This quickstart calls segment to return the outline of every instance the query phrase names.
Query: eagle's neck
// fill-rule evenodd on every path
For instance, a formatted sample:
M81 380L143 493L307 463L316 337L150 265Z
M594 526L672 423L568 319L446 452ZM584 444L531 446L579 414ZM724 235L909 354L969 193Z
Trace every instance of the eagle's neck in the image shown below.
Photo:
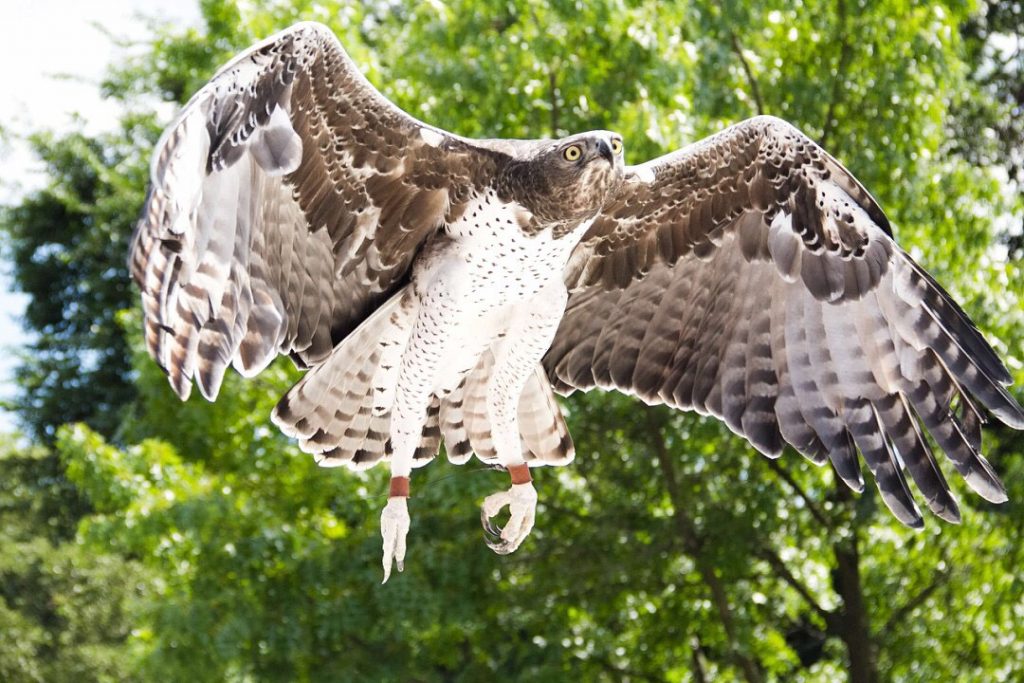
M541 273L560 276L574 248L592 223L592 219L558 223L542 223L528 210L514 201L502 201L494 192L471 198L459 217L448 222L443 228L445 249L457 251L466 262L477 264L496 278L516 278L526 274L535 278Z
M462 209L458 217L448 221L442 228L447 237L468 244L481 244L498 247L505 245L530 250L529 243L537 241L538 245L558 242L556 251L566 251L565 259L592 222L594 218L577 218L560 221L544 221L514 199L504 199L496 190L490 190L471 198Z

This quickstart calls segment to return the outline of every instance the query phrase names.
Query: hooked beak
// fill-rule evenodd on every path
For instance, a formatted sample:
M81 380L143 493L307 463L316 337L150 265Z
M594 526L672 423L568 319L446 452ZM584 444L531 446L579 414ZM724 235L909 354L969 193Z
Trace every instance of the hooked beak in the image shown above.
M610 146L604 139L596 141L598 153L610 163L614 163L614 155Z

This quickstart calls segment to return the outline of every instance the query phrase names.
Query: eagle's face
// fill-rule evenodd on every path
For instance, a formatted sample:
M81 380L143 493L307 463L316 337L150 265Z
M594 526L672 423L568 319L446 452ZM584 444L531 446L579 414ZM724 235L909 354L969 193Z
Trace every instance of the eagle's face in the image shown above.
M553 141L541 143L533 156L509 165L505 179L512 198L529 210L537 221L543 224L561 224L577 222L593 217L604 204L623 176L623 140L620 135L607 131L592 131Z

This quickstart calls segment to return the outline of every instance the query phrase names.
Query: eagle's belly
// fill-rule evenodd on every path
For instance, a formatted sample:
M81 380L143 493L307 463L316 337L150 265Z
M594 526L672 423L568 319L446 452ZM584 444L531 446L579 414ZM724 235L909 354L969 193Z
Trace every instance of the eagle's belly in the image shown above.
M412 343L443 343L444 349L435 367L428 370L433 391L442 395L454 390L479 362L482 354L500 344L512 344L525 334L549 340L549 330L523 324L524 320L541 310L554 326L564 311L565 291L563 272L572 250L587 227L583 226L560 238L554 238L550 229L528 236L520 227L522 209L498 204L496 198L490 196L467 210L462 219L448 227L444 235L426 250L414 268L413 290L419 306Z
M524 299L512 301L488 310L471 313L456 324L446 326L447 342L445 349L432 373L431 390L439 396L444 396L455 390L474 369L487 367L496 357L500 356L499 347L508 347L517 351L539 356L546 352L555 328L564 311L565 299L552 290L565 287L561 282L557 282ZM545 311L544 324L534 324L535 313ZM492 354L490 359L482 360L484 353Z

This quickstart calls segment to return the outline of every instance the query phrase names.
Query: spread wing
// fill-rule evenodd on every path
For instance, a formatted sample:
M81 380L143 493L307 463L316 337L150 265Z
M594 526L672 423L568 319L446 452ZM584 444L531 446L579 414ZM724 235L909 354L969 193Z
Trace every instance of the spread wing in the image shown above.
M189 394L193 376L206 398L216 397L228 363L248 375L258 373L279 353L291 354L300 364L313 365L403 283L417 250L444 220L460 210L478 178L486 177L498 153L421 123L391 104L363 77L327 27L306 22L293 26L239 55L196 94L159 141L151 167L151 189L132 243L129 266L143 293L146 344L183 398Z
M857 451L873 473L884 501L902 522L916 526L923 522L902 473L905 466L935 513L947 520L959 520L958 506L932 454L926 432L949 457L973 489L990 501L1005 501L1004 488L980 452L981 403L1010 427L1024 428L1024 412L1004 388L1011 378L992 349L949 295L894 242L882 210L846 169L786 122L758 116L704 141L630 170L621 191L606 206L575 251L566 273L571 292L567 310L544 364L558 391L617 389L645 400L714 415L768 456L778 457L786 441L815 462L830 460L839 476L858 491L863 487Z

